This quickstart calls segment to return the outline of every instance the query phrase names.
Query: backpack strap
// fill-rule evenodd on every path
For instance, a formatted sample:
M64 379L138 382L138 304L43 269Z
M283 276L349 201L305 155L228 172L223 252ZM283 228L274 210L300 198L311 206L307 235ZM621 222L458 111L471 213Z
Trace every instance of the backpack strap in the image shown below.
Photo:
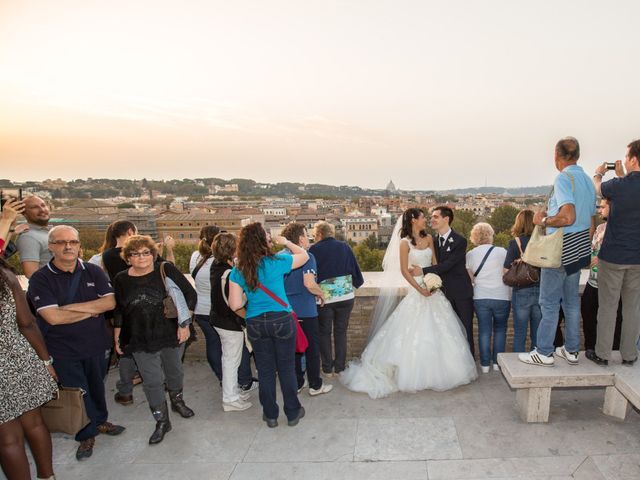
M225 291L225 286L227 285L228 277L231 271L231 269L227 269L220 278L222 295L224 300L228 307L228 298Z

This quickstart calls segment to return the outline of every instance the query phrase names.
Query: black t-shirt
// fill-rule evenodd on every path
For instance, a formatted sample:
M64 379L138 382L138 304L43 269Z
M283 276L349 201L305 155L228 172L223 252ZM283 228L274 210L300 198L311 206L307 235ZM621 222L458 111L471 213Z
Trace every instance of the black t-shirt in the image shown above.
M142 351L153 353L168 347L177 347L177 319L165 318L163 311L163 299L167 295L160 271L160 267L157 263L153 272L139 277L129 275L127 269L121 272L114 278L114 288L116 295L116 308L114 312L114 327L122 327L120 341L126 354ZM181 290L190 309L194 308L197 301L197 294L185 276L172 264L168 262L164 266L166 276L172 280Z
M109 277L112 282L118 273L129 268L126 262L122 259L120 255L123 247L116 247L105 250L102 255L102 262L105 269Z
M214 260L210 270L211 294L211 304L212 306L210 316L212 325L222 329L236 331L242 331L241 326L245 321L233 312L228 306L222 293L222 277L226 271L230 271L232 267L225 263L221 263ZM225 295L228 299L229 289L228 277L225 286Z
M637 238L640 231L640 210L637 206L640 202L640 172L634 171L629 173L624 177L617 177L602 183L601 188L602 196L609 200L610 207L605 235L598 256L602 261L622 265L640 265L640 243Z

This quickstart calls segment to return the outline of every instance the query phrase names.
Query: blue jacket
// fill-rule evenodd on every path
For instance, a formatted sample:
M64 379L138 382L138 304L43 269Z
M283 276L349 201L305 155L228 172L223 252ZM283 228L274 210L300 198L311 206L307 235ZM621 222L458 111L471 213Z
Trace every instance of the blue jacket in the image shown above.
M315 257L317 265L317 281L320 282L330 278L348 275L352 275L352 280L354 288L359 288L365 282L356 259L349 245L332 237L328 237L312 245L309 250Z

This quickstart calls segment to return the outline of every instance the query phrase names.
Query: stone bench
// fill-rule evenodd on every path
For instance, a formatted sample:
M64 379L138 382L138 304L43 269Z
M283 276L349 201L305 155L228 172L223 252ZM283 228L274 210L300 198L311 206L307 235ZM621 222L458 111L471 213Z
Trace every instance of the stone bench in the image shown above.
M617 418L624 420L631 404L636 408L640 408L640 363L633 366L627 366L616 364L607 367L615 373L614 387L608 387L605 396L606 413Z
M609 367L602 367L586 359L584 352L580 352L580 361L578 365L570 365L563 359L556 357L554 367L548 367L529 365L519 361L517 353L498 353L498 363L510 387L516 390L516 398L522 420L528 423L548 421L549 415L551 390L555 387L606 387L603 413L624 419L623 409L626 414L628 394L640 402L640 373L633 377L636 382L632 388L627 389L630 393L625 393L616 386L616 373L624 368L628 370L637 370L632 367L624 367L620 365L613 365ZM620 360L618 352L614 352L612 362L620 364Z

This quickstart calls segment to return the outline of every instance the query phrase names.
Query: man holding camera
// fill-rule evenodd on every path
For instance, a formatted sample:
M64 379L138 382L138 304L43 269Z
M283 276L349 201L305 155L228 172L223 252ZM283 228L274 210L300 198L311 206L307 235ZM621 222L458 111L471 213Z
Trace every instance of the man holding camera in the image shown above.
M618 160L613 164L604 163L597 167L593 180L596 191L609 201L610 208L607 227L599 254L598 287L599 306L597 319L598 323L595 353L590 353L587 357L599 365L607 365L610 357L612 348L618 303L622 298L622 322L620 348L623 364L632 365L636 362L638 355L636 343L640 334L640 298L638 294L640 287L640 243L637 238L640 233L640 211L638 207L640 200L640 139L628 144L625 161ZM603 183L603 176L613 167L617 177Z

